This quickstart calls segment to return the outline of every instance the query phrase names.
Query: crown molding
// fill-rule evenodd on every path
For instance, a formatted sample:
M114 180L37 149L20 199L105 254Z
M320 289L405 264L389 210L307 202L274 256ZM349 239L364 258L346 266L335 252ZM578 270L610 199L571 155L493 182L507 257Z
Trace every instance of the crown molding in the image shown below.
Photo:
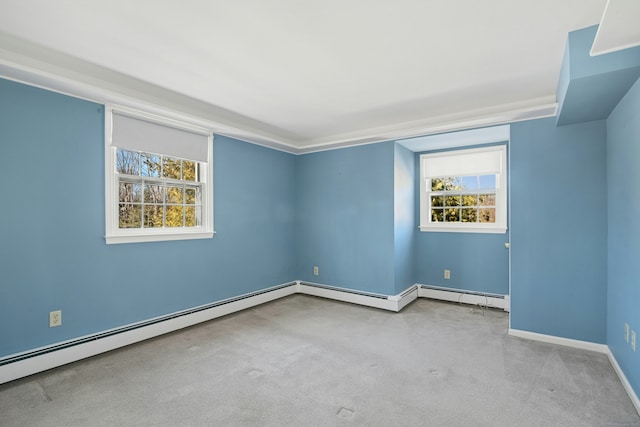
M392 124L349 133L335 135L315 140L305 140L299 136L207 103L59 52L51 50L0 32L0 77L70 96L102 104L114 104L144 111L210 129L213 133L293 154L303 154L374 143L510 123L556 115L555 95L521 102Z

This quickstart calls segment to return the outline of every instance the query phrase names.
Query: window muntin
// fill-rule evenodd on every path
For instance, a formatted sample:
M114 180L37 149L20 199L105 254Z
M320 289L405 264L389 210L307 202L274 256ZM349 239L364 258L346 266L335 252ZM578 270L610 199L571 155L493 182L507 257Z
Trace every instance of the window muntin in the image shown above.
M506 146L499 145L488 147L422 154L420 158L421 189L420 202L420 230L425 231L442 231L500 233L506 233Z
M213 211L212 134L208 130L181 122L121 107L106 106L105 111L105 162L106 240L108 244L121 243L209 238L213 237Z

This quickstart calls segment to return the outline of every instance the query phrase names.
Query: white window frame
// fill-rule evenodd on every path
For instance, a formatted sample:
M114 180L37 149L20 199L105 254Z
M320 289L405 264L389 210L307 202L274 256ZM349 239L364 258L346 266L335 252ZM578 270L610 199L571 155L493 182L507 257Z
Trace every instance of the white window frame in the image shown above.
M506 145L495 145L479 148L463 149L421 154L420 159L420 224L419 229L424 232L455 232L504 234L507 230L507 149ZM485 153L495 153L499 155L500 165L496 175L496 223L438 222L433 222L431 216L431 202L428 191L431 181L429 173L426 169L427 160L432 161L441 158L449 162L457 156L464 156ZM487 174L479 165L477 173L472 170L464 174L470 176ZM444 173L441 175L461 176L457 173Z
M187 123L124 107L109 105L105 105L105 238L107 244L113 244L212 238L214 234L213 225L213 134L211 130ZM119 228L119 217L118 213L119 199L119 180L116 171L116 155L117 147L112 146L113 122L113 112L177 129L207 136L207 162L199 162L202 191L202 223L199 227L161 228Z

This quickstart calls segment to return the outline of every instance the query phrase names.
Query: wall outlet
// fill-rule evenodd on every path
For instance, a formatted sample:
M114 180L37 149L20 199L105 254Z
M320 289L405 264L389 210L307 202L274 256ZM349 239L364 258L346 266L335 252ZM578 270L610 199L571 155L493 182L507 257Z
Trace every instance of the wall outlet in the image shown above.
M313 269L313 274L314 276L318 276L319 274L319 268L318 266L314 266Z
M629 342L629 337L630 331L628 323L625 323L624 328L624 334L625 340L628 344Z
M61 310L57 310L55 311L51 311L49 314L49 327L54 327L61 326L62 322L61 315L62 317Z
M634 352L636 351L636 333L633 329L631 332L631 347Z
M446 269L444 271L444 279L450 279L451 275L451 274L450 270Z

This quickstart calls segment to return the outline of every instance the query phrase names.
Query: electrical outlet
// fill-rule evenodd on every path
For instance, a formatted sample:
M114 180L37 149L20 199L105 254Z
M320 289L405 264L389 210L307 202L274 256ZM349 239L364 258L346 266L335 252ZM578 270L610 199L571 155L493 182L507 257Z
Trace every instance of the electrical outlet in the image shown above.
M444 271L444 279L450 279L451 275L451 274L450 270L446 269Z
M636 351L636 333L633 329L631 332L631 347L634 352Z
M61 310L57 310L55 311L51 311L49 314L49 327L54 327L61 326L62 322L61 314Z
M625 323L624 327L625 329L624 334L625 340L628 344L629 342L629 331L630 331L628 323Z
M318 266L314 266L313 269L313 274L314 276L318 276L319 274L319 268Z

